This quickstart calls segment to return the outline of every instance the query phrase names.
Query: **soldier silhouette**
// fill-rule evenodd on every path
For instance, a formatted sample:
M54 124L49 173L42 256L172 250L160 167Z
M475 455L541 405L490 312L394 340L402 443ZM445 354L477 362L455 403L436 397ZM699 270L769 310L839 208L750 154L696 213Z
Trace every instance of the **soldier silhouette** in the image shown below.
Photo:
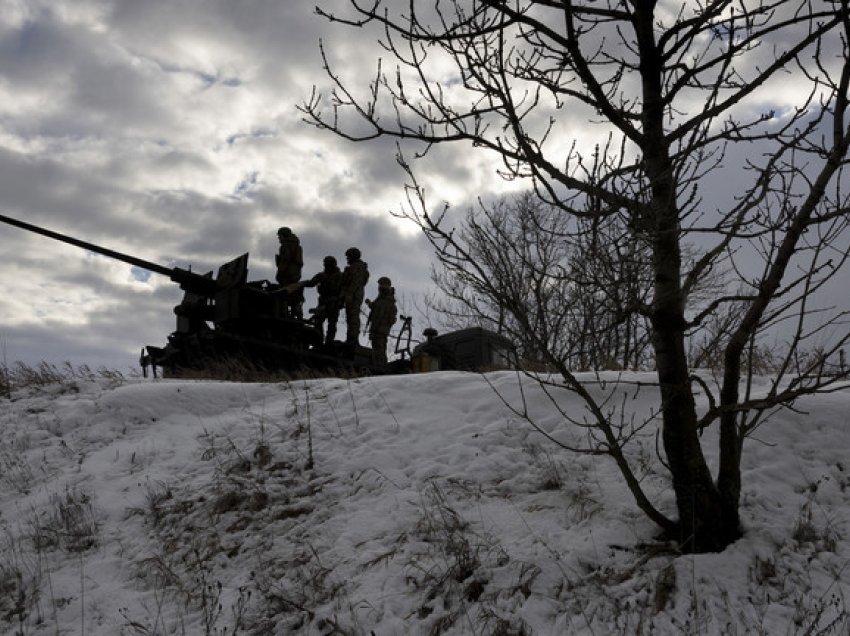
M367 323L369 327L369 334L372 347L373 365L381 367L387 365L387 342L390 330L397 317L397 309L391 280L387 277L383 276L378 279L378 296L372 301L366 299L366 303L371 309Z
M303 252L298 238L289 227L280 227L277 233L280 244L279 253L275 256L276 272L276 282L282 287L291 287L286 291L288 312L291 317L299 319L303 318L303 308L304 296L301 288L292 286L300 281L303 264Z
M330 345L335 339L339 315L341 306L340 291L342 279L342 273L338 267L336 259L332 256L326 256L323 261L324 269L302 285L306 287L317 287L318 297L318 305L309 312L313 314L312 320L319 329L323 331L323 325L327 320L327 329L324 339L325 345Z
M348 263L342 275L341 288L341 295L346 317L346 343L355 346L359 344L360 320L360 312L364 297L364 290L369 278L368 266L361 258L361 253L358 248L353 247L346 250L345 255Z

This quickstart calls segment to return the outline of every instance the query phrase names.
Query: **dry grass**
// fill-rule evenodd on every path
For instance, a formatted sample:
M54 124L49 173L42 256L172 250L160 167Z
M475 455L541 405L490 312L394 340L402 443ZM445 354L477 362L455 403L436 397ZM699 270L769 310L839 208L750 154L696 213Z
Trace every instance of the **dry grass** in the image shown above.
M10 365L0 361L0 395L9 399L13 398L14 392L22 389L44 387L52 385L61 385L75 391L77 382L107 380L110 385L116 386L121 384L129 377L133 377L132 373L125 374L119 371L102 366L94 369L86 365L75 366L67 361L59 365L43 361L34 367L19 361Z
M283 383L304 380L327 378L352 378L361 377L365 374L349 368L337 367L333 368L315 369L305 367L295 370L269 369L246 358L230 357L216 360L210 360L202 369L181 369L177 371L162 371L163 378L198 379L237 382L268 383Z

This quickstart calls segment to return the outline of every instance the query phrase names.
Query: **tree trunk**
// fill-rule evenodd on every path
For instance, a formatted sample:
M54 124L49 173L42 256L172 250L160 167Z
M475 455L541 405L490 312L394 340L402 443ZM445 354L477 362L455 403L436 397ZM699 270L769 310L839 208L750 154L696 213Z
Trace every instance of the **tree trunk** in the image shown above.
M720 551L740 536L736 497L730 500L714 483L699 441L696 410L686 353L684 332L685 324L680 276L681 256L679 247L675 205L658 205L657 224L667 226L667 231L657 232L653 247L655 279L655 294L652 318L653 345L655 353L660 390L664 449L671 470L679 517L678 540L685 551L703 552Z
M651 238L653 259L654 291L651 325L661 399L662 435L666 457L671 471L679 518L677 539L685 552L720 551L739 536L737 515L732 520L724 508L719 490L713 481L699 442L696 411L685 347L684 295L681 286L682 254L679 242L681 234L675 177L664 129L664 107L661 72L664 67L655 41L652 3L642 7L639 2L633 19L640 49L640 69L643 89L642 142L646 175L651 193L650 205L639 223Z
M653 342L656 356L662 403L663 442L672 477L676 498L679 523L677 539L685 551L704 552L721 550L740 536L737 505L726 499L713 481L699 442L696 412L684 350L684 339L681 329L675 327L676 316L659 305L653 317Z

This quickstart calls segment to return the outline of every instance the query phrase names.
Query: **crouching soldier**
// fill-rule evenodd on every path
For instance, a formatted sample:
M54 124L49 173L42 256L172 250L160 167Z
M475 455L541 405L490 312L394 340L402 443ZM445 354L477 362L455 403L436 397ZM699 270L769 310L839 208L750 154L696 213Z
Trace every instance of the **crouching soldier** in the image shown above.
M369 327L369 335L372 347L373 364L377 367L384 367L387 363L387 342L391 327L396 322L397 310L393 287L389 278L382 277L378 279L378 297L374 300L366 300L366 303L371 309L367 323Z
M318 297L318 305L309 312L313 314L312 321L319 330L323 330L323 325L327 320L327 330L324 337L325 344L330 345L335 339L337 326L341 305L340 291L341 287L342 275L336 260L333 256L326 256L323 261L324 269L304 284L305 287L317 287Z

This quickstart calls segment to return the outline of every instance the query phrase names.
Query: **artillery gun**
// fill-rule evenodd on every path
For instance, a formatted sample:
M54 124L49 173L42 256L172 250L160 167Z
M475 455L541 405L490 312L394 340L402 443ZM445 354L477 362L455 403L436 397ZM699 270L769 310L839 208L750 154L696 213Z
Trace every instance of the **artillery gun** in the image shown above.
M426 342L420 344L411 352L411 318L404 315L395 342L395 351L399 358L382 367L373 365L371 349L338 342L324 344L321 330L294 311L291 290L264 280L248 282L248 252L220 266L214 278L212 272L201 274L179 268L171 268L112 250L0 214L1 222L103 255L169 278L182 288L185 296L175 308L176 326L163 347L147 346L141 350L140 361L144 374L150 369L156 378L158 366L168 376L205 375L230 362L270 371L294 371L305 370L381 374L431 371L452 369L471 370L517 367L516 348L507 338L488 330L475 327L439 335L432 329L425 330Z
M301 318L292 310L292 299L286 290L265 280L248 282L248 252L222 265L215 276L210 272L202 274L179 268L169 268L2 215L0 221L170 278L185 292L182 301L174 308L176 327L163 347L147 346L142 349L140 363L145 374L151 369L155 377L159 366L169 376L203 372L221 362L234 361L270 371L296 371L302 369L343 369L369 373L404 372L410 369L409 359L410 318L403 317L403 325L395 351L403 356L383 369L372 366L371 349L350 346L337 342L324 345L321 331L312 323ZM406 332L408 340L406 346L402 346L400 338Z

